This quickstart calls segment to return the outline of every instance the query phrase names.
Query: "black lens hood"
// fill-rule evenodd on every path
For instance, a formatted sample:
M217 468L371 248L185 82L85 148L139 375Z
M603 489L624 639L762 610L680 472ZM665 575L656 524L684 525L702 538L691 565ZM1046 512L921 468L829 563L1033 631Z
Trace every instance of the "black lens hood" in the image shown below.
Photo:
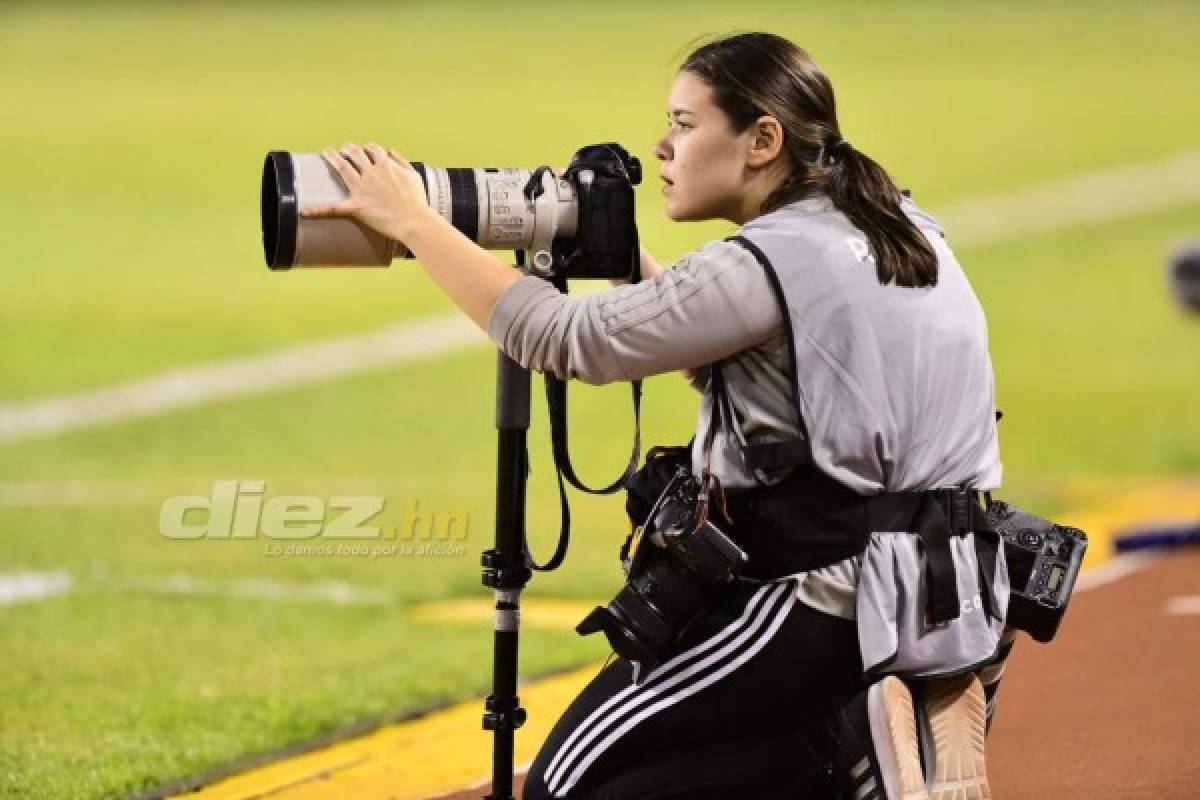
M267 266L273 270L287 270L295 265L298 222L298 207L295 184L295 172L291 154L286 151L272 151L267 154L264 165L261 192L261 212L263 247Z

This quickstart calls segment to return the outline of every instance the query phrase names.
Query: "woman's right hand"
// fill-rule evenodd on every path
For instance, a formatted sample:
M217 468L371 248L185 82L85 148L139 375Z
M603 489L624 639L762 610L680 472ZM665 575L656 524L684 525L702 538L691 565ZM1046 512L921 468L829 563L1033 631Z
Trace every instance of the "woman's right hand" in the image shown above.
M652 279L663 272L663 268L654 258L645 247L640 245L640 253L639 258L640 268L640 272L642 280L648 280ZM619 279L610 279L611 284L614 286L624 285L629 283L628 279L621 278Z

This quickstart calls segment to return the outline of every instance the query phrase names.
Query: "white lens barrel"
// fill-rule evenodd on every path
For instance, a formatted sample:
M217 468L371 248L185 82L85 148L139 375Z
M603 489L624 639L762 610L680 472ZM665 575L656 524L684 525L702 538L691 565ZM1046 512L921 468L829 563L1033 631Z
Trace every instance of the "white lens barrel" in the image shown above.
M431 207L466 235L487 249L523 250L533 253L527 268L540 274L550 274L552 263L551 252L555 238L575 236L578 212L574 187L547 170L538 177L542 189L529 199L524 192L533 172L523 169L441 168L414 163L423 180ZM349 196L341 180L320 154L274 151L268 154L264 167L262 191L262 220L264 253L270 269L288 269L294 267L387 266L395 258L409 256L403 245L349 219L302 219L300 210L338 202Z

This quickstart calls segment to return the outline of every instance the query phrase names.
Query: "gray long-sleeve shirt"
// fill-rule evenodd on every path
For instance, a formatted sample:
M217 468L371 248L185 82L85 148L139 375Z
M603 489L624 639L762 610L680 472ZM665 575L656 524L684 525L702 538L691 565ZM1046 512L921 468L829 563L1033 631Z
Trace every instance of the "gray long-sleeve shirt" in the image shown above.
M578 298L565 297L542 279L525 275L500 296L489 318L488 332L493 342L525 367L595 384L635 379L683 368L698 367L692 386L703 393L708 381L707 364L732 356L727 373L728 392L747 439L790 437L798 433L787 375L787 342L781 313L766 274L751 254L738 244L716 240L691 253L653 279ZM706 394L699 414L697 442L702 442L712 418L711 398ZM736 440L721 433L713 449L734 448Z
M995 439L993 382L982 313L959 264L945 243L935 234L933 243L939 258L939 284L926 290L880 289L873 276L838 252L814 256L823 263L802 266L807 287L802 306L823 327L806 333L798 364L802 392L816 414L808 422L814 463L844 484L865 494L964 485L987 490L1000 484L1000 464ZM714 241L687 256L651 280L580 298L565 297L540 278L524 276L501 295L491 314L487 331L494 342L523 366L597 384L635 378L724 360L727 391L743 437L749 442L790 439L799 433L788 369L788 346L782 313L764 269L746 249L732 242ZM745 226L804 225L853 230L825 197L794 202ZM713 470L727 488L742 488L783 475L747 474L735 434L721 429L713 447ZM698 471L704 437L713 418L712 393L704 390L693 453ZM904 201L910 215L924 215L911 201ZM707 375L702 372L692 384L703 391Z
M579 298L565 297L541 278L523 276L500 296L488 321L489 338L523 366L595 384L631 379L726 359L726 386L746 441L786 440L799 434L788 371L788 346L782 313L763 268L748 251L733 242L715 241L701 247L651 280ZM986 381L969 382L964 391L942 392L924 383L889 392L889 401L873 407L880 418L845 420L825 431L811 429L814 462L857 491L904 490L963 484L990 489L1000 485L1000 466L994 426L985 424L995 405L987 352L964 354L971 362L949 363L935 336L908 340L901 328L891 335L873 331L870 346L879 347L881 361L923 359L949 377L986 372ZM934 429L908 432L909 438L921 446L920 458L902 452L886 476L870 465L846 461L843 454L861 448L864 431L885 440L905 426L896 420L942 420ZM843 616L853 616L850 603L857 580L857 561L852 559L816 572L800 593L809 604ZM936 242L942 275L926 313L942 301L961 307L947 308L946 324L981 320L973 294L952 253L940 239ZM714 445L713 466L723 485L734 488L752 485L754 478L737 469L737 438L721 430ZM801 363L800 381L806 392L861 391L861 386L830 369L806 376ZM818 269L811 279L830 281L813 289L813 299L823 302L853 302L835 269ZM809 198L776 213L837 214L826 198ZM696 457L713 417L712 392L704 391L696 432ZM829 407L863 408L830 396ZM692 386L705 391L708 375L702 370ZM839 444L840 435L858 438ZM879 384L880 376L870 376L871 385ZM961 443L976 435L965 451Z
M748 251L735 244L717 240L690 254L653 279L578 298L565 297L544 280L533 276L522 277L502 294L492 310L487 331L496 344L525 367L595 384L637 379L676 369L701 366L783 335L782 318L766 276Z

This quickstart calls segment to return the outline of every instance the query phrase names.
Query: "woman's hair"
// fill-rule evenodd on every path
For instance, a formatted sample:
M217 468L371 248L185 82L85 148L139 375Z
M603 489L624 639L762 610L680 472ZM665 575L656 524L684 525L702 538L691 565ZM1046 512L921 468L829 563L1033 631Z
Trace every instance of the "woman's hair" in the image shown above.
M784 150L791 167L791 175L763 201L762 214L818 191L824 191L839 210L866 235L875 258L879 282L911 287L932 286L937 280L937 257L930 243L900 208L901 193L881 165L843 141L839 128L833 86L808 53L783 37L767 33L742 33L706 43L692 52L679 69L699 76L713 89L716 105L724 111L735 133L740 133L765 114L778 120L784 131Z

